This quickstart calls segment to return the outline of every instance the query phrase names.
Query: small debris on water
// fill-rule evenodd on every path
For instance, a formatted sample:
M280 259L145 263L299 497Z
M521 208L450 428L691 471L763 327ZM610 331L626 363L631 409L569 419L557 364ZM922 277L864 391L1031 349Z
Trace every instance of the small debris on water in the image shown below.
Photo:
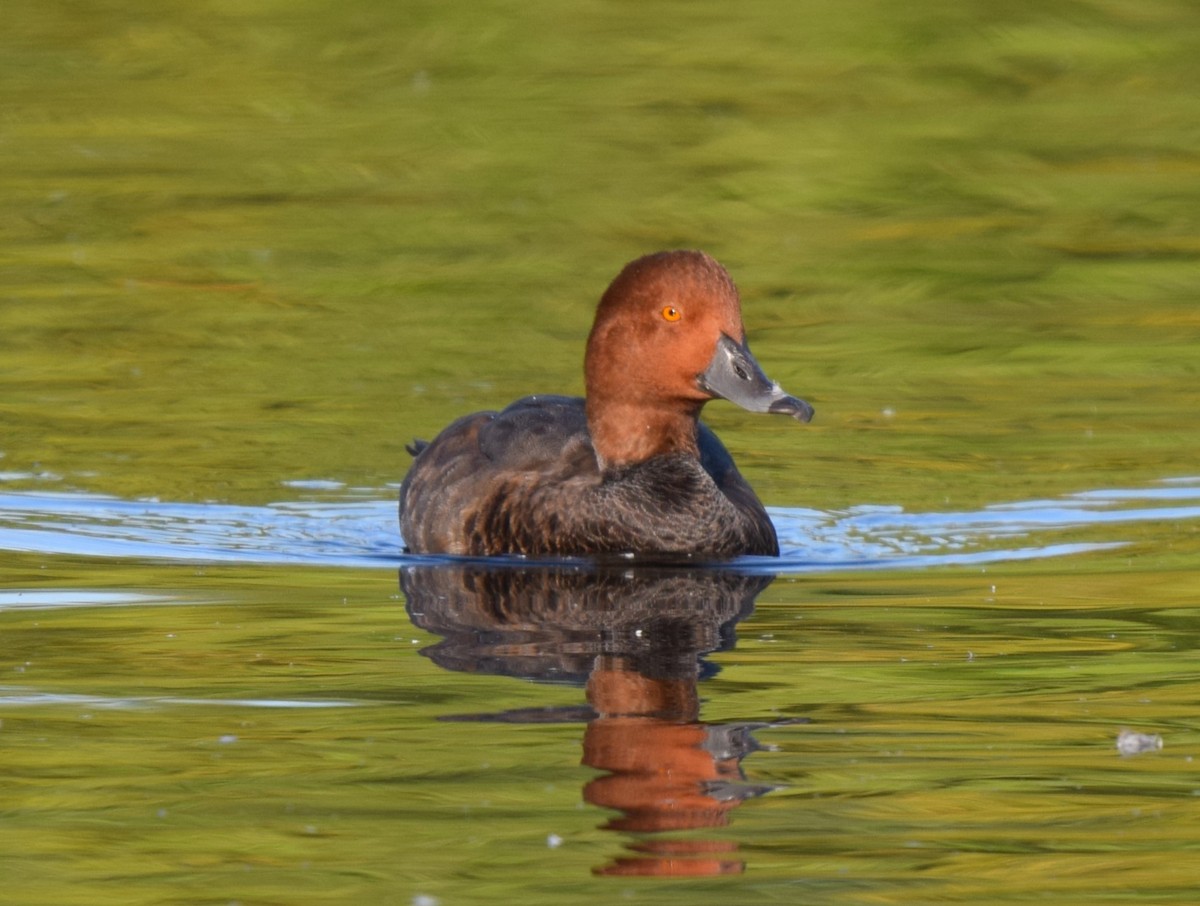
M1163 749L1163 741L1161 736L1157 734L1146 734L1122 728L1117 737L1116 746L1121 756L1130 756L1140 754L1149 751L1156 751Z

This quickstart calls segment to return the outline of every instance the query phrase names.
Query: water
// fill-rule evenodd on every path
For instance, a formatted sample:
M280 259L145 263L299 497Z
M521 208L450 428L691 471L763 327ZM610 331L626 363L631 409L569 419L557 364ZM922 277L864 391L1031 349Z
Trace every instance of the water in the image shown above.
M12 493L0 497L0 545L10 552L0 598L7 676L0 689L6 750L5 895L13 903L58 902L68 887L152 901L232 902L361 900L491 902L521 896L610 895L653 901L684 895L637 879L688 879L687 896L724 901L731 891L697 879L739 877L739 896L804 896L822 903L884 892L902 899L1092 899L1104 893L1107 872L1133 873L1153 901L1187 901L1197 879L1187 859L1164 871L1162 853L1192 851L1200 793L1195 771L1195 587L1191 571L1138 564L1184 539L1194 557L1200 478L945 514L860 505L842 513L775 509L784 556L745 559L717 569L438 562L397 552L393 502L326 486L308 492L319 498L268 506L131 501L84 494ZM1116 740L1127 726L1163 738L1163 749L1122 758ZM1027 868L997 891L993 873L1016 858Z
M404 555L396 523L396 501L346 489L336 500L298 500L264 506L130 501L96 495L29 493L0 494L0 549L35 553L194 561L390 568L437 559ZM781 544L780 558L743 557L736 566L761 572L821 572L876 568L927 567L1021 560L1119 548L1128 543L1105 533L1106 540L1063 540L1125 524L1171 524L1200 518L1200 479L1178 479L1153 488L1086 491L1062 498L997 504L976 512L908 513L898 506L859 505L840 512L771 507Z
M0 48L0 754L0 903L732 903L1193 902L1200 883L1196 649L1200 556L1200 430L1194 417L1200 352L1198 15L1189 3L1108 0L1034 7L1019 3L673 4L271 4L38 3L7 10ZM412 436L427 437L457 415L533 392L580 392L582 347L596 297L626 259L680 245L711 250L740 283L754 352L774 379L817 405L808 427L711 404L705 413L772 512L784 555L725 564L453 563L402 554L394 503ZM1123 729L1163 741L1135 755L1117 749Z

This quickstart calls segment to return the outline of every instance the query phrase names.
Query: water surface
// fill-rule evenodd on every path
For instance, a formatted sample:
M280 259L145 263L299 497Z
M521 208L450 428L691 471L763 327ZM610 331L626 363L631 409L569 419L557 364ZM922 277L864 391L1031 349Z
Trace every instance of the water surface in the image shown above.
M187 6L56 0L7 9L0 44L0 903L662 903L1193 902L1200 884L1197 683L1200 468L1198 464L1200 13L1172 0L1023 3L550 3L204 2ZM771 376L818 408L807 427L714 404L705 411L776 520L784 556L721 565L450 563L402 554L394 503L411 437L427 437L457 415L535 392L581 392L581 353L596 298L625 260L670 247L705 247L734 273L755 353ZM1123 727L1163 741L1132 757L1116 750Z

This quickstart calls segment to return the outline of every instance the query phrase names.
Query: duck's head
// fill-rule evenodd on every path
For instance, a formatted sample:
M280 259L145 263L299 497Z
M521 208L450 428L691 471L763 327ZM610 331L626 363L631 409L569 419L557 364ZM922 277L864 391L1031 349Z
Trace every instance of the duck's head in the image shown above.
M809 403L789 395L767 377L747 347L738 292L727 271L711 257L699 251L669 251L646 256L629 263L613 281L601 298L587 346L585 365L589 425L598 456L605 465L622 465L679 449L695 449L695 421L704 403L720 396L750 411L785 414L807 423L814 413Z

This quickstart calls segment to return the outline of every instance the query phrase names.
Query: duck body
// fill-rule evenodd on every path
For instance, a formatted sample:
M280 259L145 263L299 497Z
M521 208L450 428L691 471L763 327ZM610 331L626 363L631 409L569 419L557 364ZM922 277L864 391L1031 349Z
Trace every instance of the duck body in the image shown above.
M585 361L587 397L529 396L500 411L479 412L457 419L430 442L409 447L416 457L400 489L400 528L409 552L478 556L515 553L530 556L595 555L623 553L724 558L745 554L778 555L777 535L765 509L716 435L698 419L704 402L719 395L754 411L783 413L808 422L813 409L767 379L745 345L737 292L723 267L701 252L666 252L636 260L622 271L602 298L589 339Z
M401 490L401 530L410 550L475 556L502 553L565 555L640 552L727 557L745 553L777 555L776 533L767 513L718 437L702 423L697 423L698 456L676 452L605 470L599 465L588 430L584 398L535 396L519 399L501 412L474 413L453 423L419 453Z

